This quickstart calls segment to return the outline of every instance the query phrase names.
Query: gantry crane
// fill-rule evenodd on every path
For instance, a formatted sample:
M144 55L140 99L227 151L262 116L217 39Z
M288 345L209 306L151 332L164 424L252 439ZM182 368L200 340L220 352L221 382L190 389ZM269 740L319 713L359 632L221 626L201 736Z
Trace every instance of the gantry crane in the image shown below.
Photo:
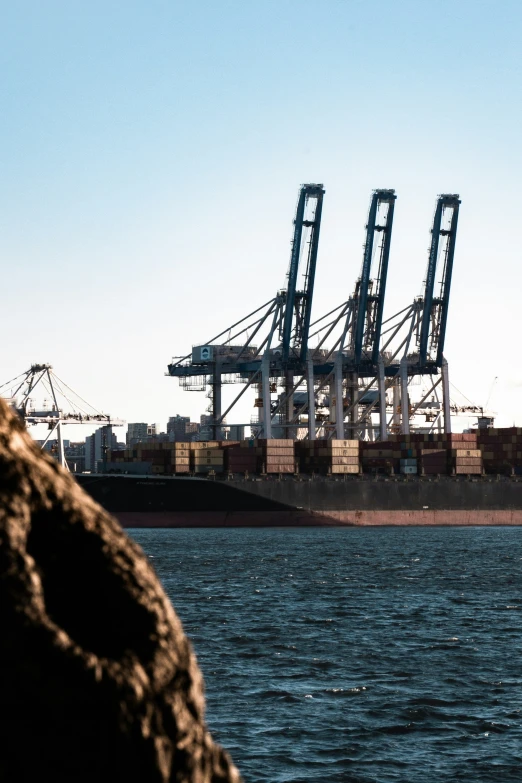
M374 191L370 207L362 270L353 296L346 302L313 323L311 336L320 335L319 348L334 336L334 343L324 357L317 354L314 374L324 376L315 391L329 388L329 420L326 429L340 439L347 433L352 437L374 436L372 414L379 413L378 437L384 441L389 429L409 432L409 418L424 408L430 395L442 382L444 425L447 432L450 428L450 415L448 367L443 355L460 200L457 194L444 194L438 197L431 232L431 239L423 294L410 305L384 322L382 317L395 197L394 191ZM430 389L415 406L409 404L408 382L418 375L432 376ZM373 236L379 229L382 233L379 256L380 260L376 282L368 271ZM387 420L387 392L391 388L393 397L391 419ZM375 217L383 207L385 212L377 223ZM368 280L369 292L365 302ZM438 271L442 275L437 283ZM375 292L377 301L372 301Z
M211 385L211 404L213 436L219 440L223 419L251 384L258 384L258 407L263 410L259 420L260 432L265 437L271 437L272 408L271 403L271 379L282 380L287 395L280 425L291 438L292 428L294 375L303 370L307 363L309 334L324 191L322 184L305 184L300 188L295 217L287 286L271 300L220 333L207 343L194 348L191 354L175 358L168 366L168 375L180 378L181 385L188 389L203 389ZM222 383L239 382L246 384L226 411L222 412L221 395ZM259 345L254 345L254 338L260 340ZM306 263L303 272L302 265L305 255Z
M71 424L91 425L100 424L104 427L103 434L106 441L107 434L113 426L121 426L126 423L122 420L114 418L95 409L78 395L54 373L51 364L33 364L30 368L12 380L0 385L0 396L7 396L7 389L10 389L8 400L11 406L28 426L43 424L47 425L49 431L42 445L44 447L53 435L57 438L58 460L64 468L68 470L64 450L62 429L64 425ZM38 385L50 396L50 407L45 405L36 406L34 396Z
M383 399L386 389L384 379L386 375L389 380L386 385L393 388L393 415L390 424L405 433L409 433L409 420L421 407L438 385L442 383L444 428L447 433L451 428L448 366L444 356L444 349L460 202L458 194L443 194L438 197L431 231L431 238L423 294L410 305L384 321L379 384L379 395L381 402L381 438L385 437ZM412 378L420 375L431 376L431 386L423 398L413 407L409 404L408 383ZM372 413L369 408L365 414Z
M359 379L377 375L380 355L380 341L396 195L394 189L377 189L372 194L368 215L361 272L352 295L348 299L312 324L313 332L311 336L318 336L318 345L311 358L312 366L309 372L308 387L312 385L312 377L318 381L317 391L329 388L329 423L326 427L330 434L343 439L345 430L344 419L347 411L352 422L358 411ZM298 411L299 416L307 410L310 423L308 436L313 439L315 427L312 401L315 395L309 393L307 402ZM343 380L348 386L348 395L343 395ZM324 348L329 338L334 340L330 348Z
M258 436L271 438L273 423L283 428L286 437L295 438L303 415L307 415L308 437L312 439L316 433L315 411L319 394L328 394L329 421L322 428L328 435L343 438L347 428L351 437L375 436L374 429L382 440L386 438L389 427L409 432L409 417L424 407L429 396L442 381L445 429L450 429L449 380L443 352L446 329L460 199L456 194L442 194L437 200L423 294L410 305L384 321L383 315L396 195L394 190L379 189L372 193L367 224L361 273L352 296L314 323L311 314L324 190L322 185L309 184L301 187L296 212L287 287L268 302L187 355L175 358L168 368L168 375L178 377L183 388L201 390L211 386L214 438L220 438L222 421L245 391L254 384L258 390L256 405L261 412L255 426ZM417 375L440 376L415 408L409 404L408 382ZM246 385L223 414L221 407L221 385L240 381ZM387 391L393 389L392 418L387 421ZM307 390L299 405L295 405L295 393L305 383ZM274 403L271 396L278 383L284 390ZM372 414L379 412L379 427L372 426ZM309 347L314 336L319 340L315 347ZM441 279L437 284L437 273L442 266ZM300 268L306 254L304 274ZM303 277L302 287L298 284L300 273Z

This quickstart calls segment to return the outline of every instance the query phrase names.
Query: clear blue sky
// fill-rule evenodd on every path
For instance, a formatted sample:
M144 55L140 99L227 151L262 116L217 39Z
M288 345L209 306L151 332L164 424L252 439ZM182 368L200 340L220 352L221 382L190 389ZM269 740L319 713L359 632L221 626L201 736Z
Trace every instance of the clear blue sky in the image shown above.
M405 305L421 290L435 197L441 192L460 192L462 203L446 349L453 383L475 402L485 404L494 375L500 378L492 401L500 424L522 423L522 369L520 362L522 270L520 241L522 6L521 0L373 0L235 0L182 2L153 0L25 1L1 3L0 250L4 273L1 380L9 379L35 361L49 361L69 384L99 408L130 421L166 421L169 414L202 412L206 404L202 395L184 393L164 373L171 356L185 351L271 297L284 284L295 203L300 182L321 181L326 189L316 291L316 317L350 294L360 266L365 218L372 188L393 187L398 195L388 285L387 314Z

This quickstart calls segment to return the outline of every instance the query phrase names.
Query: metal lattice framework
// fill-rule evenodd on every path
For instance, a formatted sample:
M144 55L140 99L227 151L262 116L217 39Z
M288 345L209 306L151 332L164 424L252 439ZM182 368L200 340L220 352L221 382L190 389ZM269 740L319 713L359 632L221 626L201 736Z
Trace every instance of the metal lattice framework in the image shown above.
M99 424L108 429L114 426L121 426L125 424L124 420L117 419L96 409L75 392L55 374L50 364L33 364L28 370L0 386L0 396L6 397L11 405L28 427L44 423L48 427L49 431L42 445L42 449L53 436L57 439L58 449L58 461L67 469L64 449L62 427L68 424L93 425ZM41 390L46 394L49 401L37 406L35 397Z
M422 411L439 426L443 415L445 430L450 428L450 406L447 364L443 356L460 199L455 193L438 196L431 233L431 241L423 295L391 317L383 318L396 195L394 190L380 189L372 193L366 230L361 273L349 298L314 322L311 318L324 190L322 185L302 185L296 210L287 285L275 297L187 355L175 358L168 367L168 375L178 377L183 388L198 389L210 385L215 439L220 437L223 419L252 384L257 388L256 407L260 410L254 432L261 437L270 438L276 425L284 437L295 438L305 422L308 437L314 439L318 430L326 437L386 438L389 430L409 431L409 421ZM419 375L430 379L430 387L417 404L411 404L407 388ZM221 396L222 383L239 382L244 386L226 411L222 413ZM271 399L278 386L283 388L276 400ZM442 403L438 398L438 386L442 384Z

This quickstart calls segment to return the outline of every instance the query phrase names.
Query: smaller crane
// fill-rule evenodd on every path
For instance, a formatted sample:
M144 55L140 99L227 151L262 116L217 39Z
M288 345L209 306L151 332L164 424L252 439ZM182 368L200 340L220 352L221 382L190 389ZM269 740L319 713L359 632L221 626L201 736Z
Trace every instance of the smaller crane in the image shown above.
M49 432L42 445L43 449L53 434L57 437L58 453L58 460L64 468L68 469L64 451L62 427L68 424L92 425L98 423L104 426L104 445L107 440L107 430L113 426L121 426L125 424L124 420L116 419L95 409L78 395L54 373L51 364L33 364L27 371L0 386L0 395L4 397L7 386L12 388L8 401L27 426L42 424L48 424ZM39 408L35 406L33 395L39 384L51 398L51 408L44 403Z

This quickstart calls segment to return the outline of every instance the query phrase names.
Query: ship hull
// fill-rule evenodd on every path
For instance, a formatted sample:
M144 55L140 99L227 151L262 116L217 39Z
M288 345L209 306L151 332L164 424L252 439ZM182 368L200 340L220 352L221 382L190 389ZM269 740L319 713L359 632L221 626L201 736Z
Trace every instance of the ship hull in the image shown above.
M341 479L297 477L240 479L227 481L184 477L144 477L113 475L84 475L76 477L81 486L125 527L285 527L339 525L355 526L394 525L522 525L522 481L511 479L444 477L437 479L351 477L347 480Z

